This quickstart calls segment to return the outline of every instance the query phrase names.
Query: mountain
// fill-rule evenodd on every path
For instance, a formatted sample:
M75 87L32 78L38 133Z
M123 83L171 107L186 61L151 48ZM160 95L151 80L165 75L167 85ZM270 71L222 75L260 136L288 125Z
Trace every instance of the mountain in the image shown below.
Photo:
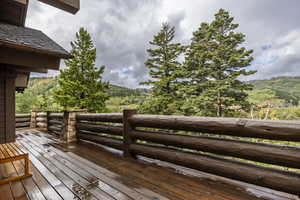
M16 93L16 113L27 113L31 110L39 109L46 110L59 110L62 108L57 104L56 104L52 96L52 90L58 87L57 83L56 78L33 77L29 79L28 88L22 93ZM109 94L111 97L107 104L114 104L114 108L115 107L121 104L126 104L134 102L138 102L142 101L145 95L148 91L145 89L132 89L115 85L111 85L109 90Z
M259 107L283 107L298 106L300 99L300 77L279 77L266 80L256 80L248 82L254 85L254 90L249 92L249 101ZM39 109L58 110L61 108L55 102L51 95L51 90L58 87L56 78L31 78L28 85L28 87L21 95L20 93L16 95L16 109L18 113L30 112L33 109ZM148 89L132 89L115 85L111 85L109 91L111 98L107 103L109 108L113 111L118 111L127 106L132 106L134 107L147 98L149 91Z
M258 80L248 81L251 83L255 86L255 89L266 89L281 90L285 90L291 93L298 93L296 94L300 95L300 77L278 77L267 80Z
M133 89L116 85L111 84L110 87L109 91L109 95L112 97L119 97L134 96L138 96L145 95L143 94L148 92L148 90L147 89L143 89L137 88L139 89ZM44 92L47 92L52 89L57 88L57 85L56 78L49 78L33 77L35 78L30 78L28 86L28 89L33 88L41 88L42 86Z
M254 103L260 101L261 105L263 103L269 102L267 103L275 104L275 106L295 106L299 105L300 97L300 77L277 77L267 80L256 80L250 81L248 82L254 85L254 90L249 93L250 97L249 96L250 100L254 101Z

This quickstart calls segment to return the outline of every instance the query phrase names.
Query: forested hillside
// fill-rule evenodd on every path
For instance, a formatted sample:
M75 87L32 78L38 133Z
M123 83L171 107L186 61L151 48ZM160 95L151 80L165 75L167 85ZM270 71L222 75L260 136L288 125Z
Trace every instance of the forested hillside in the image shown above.
M255 115L254 118L265 118L266 114L269 119L300 119L299 98L300 100L300 77L279 77L268 80L256 80L251 82L254 86L254 90L249 92L249 100L254 106L254 110L252 114ZM52 95L52 90L58 86L55 78L30 78L29 86L23 93L17 94L17 103L16 108L18 113L26 113L33 109L39 109L60 110L61 108L54 101ZM137 108L139 104L143 102L149 95L149 91L146 89L132 89L115 85L111 85L109 91L110 98L107 103L108 112L118 112L125 108ZM247 117L251 117L251 113L245 113L241 116Z
M254 91L249 92L250 96L250 100L252 103L260 105L269 104L273 107L283 107L298 106L300 99L300 77L276 77L278 78L273 78L269 80L258 80L250 81L250 83L254 85Z
M23 93L16 93L16 109L17 113L27 113L34 109L51 110L59 110L63 109L54 101L52 94L52 90L58 88L57 79L55 78L31 78L29 82L28 87ZM114 85L110 85L109 90L109 94L110 98L107 102L108 111L117 111L125 106L140 103L139 99L143 99L146 94L147 89L132 89L124 87Z

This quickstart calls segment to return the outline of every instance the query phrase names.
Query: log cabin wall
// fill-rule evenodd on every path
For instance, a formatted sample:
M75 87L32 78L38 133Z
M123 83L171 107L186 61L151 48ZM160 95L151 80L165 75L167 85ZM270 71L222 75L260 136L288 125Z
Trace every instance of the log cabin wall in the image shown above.
M1 67L3 68L0 68L0 143L4 143L13 142L15 141L15 81L16 75L15 71L9 70L8 71L5 67Z

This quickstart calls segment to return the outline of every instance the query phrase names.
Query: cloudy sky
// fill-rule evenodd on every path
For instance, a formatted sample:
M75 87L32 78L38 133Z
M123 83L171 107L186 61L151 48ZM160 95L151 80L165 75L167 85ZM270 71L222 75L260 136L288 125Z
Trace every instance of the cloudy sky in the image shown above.
M201 22L207 22L211 21L215 13L221 8L228 10L235 19L235 22L240 24L239 31L247 35L245 46L254 49L254 61L251 68L258 70L257 74L251 76L250 79L262 79L280 76L300 76L300 0L294 0L195 0L81 0L81 9L75 16L41 3L35 0L31 0L28 12L26 26L41 30L66 49L70 51L70 41L74 40L76 32L82 27L86 28L91 34L97 49L97 66L106 65L106 70L104 78L112 83L129 87L139 87L139 82L148 79L147 70L143 64L147 58L146 50L149 46L148 42L152 39L153 35L159 31L161 23L167 21L176 27L176 40L188 45L192 34L199 26ZM49 73L56 74L54 71Z

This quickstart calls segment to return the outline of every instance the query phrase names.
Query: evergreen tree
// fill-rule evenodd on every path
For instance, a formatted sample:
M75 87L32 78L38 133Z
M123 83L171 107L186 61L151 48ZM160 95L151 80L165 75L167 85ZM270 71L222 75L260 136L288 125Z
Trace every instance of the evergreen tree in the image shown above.
M211 23L202 23L199 29L193 33L192 41L186 53L185 66L182 71L183 81L185 86L181 90L187 97L185 102L183 108L187 114L193 114L215 116L219 116L230 115L234 110L247 108L249 104L247 101L247 93L244 91L252 89L252 85L241 81L237 78L241 76L247 76L257 72L248 70L247 69L253 59L251 55L253 51L240 46L245 40L245 35L234 30L239 26L233 23L233 19L226 10L220 9Z
M105 102L108 98L107 91L110 83L102 82L102 75L104 71L105 67L103 66L98 69L95 65L96 55L96 49L94 46L90 35L85 29L81 28L77 34L76 32L76 40L71 43L72 48L71 53L73 58L65 62L65 63L68 68L64 70L61 70L58 80L58 89L54 91L54 97L57 102L65 109L86 109L90 112L97 112L104 111L105 107Z
M184 52L184 47L179 43L175 43L173 42L175 35L175 28L170 26L168 23L163 23L160 32L154 36L154 40L149 43L154 47L147 50L149 57L145 64L148 69L151 80L140 84L148 85L152 86L152 101L144 103L141 107L142 112L155 113L166 114L170 114L174 112L174 108L178 97L177 93L178 81L178 71L182 65L178 60L179 56Z

